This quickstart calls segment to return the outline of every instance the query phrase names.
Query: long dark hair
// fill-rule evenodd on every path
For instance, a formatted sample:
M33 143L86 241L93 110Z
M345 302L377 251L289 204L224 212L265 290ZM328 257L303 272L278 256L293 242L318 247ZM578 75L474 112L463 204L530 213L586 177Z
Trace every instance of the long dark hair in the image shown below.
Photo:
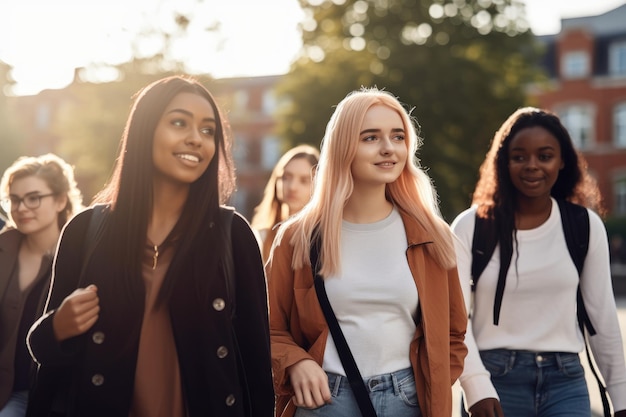
M523 129L533 127L542 127L552 134L559 143L564 167L559 172L557 180L551 190L551 194L554 198L566 200L592 209L602 215L604 214L600 192L596 182L588 173L586 161L581 153L575 148L568 132L557 115L547 110L530 107L525 107L517 110L506 120L495 134L485 160L479 169L480 176L473 195L472 205L477 206L479 216L494 219L498 233L498 240L501 245L511 247L515 225L515 210L516 192L509 173L509 142Z
M112 280L113 286L121 285L132 293L141 288L141 260L146 241L148 222L152 212L154 166L152 160L153 139L156 127L166 107L177 94L186 92L198 95L206 99L212 107L216 117L216 153L205 172L191 185L187 200L175 229L178 237L178 253L188 253L198 235L206 233L216 247L220 235L211 227L217 222L219 205L227 200L234 188L234 172L227 135L227 126L211 93L195 79L179 76L171 76L156 81L143 88L136 94L119 147L119 153L114 171L105 188L94 198L94 202L110 205L111 211L106 232L103 238L115 243L112 255L123 276ZM167 298L174 284L166 280L163 284L160 299Z

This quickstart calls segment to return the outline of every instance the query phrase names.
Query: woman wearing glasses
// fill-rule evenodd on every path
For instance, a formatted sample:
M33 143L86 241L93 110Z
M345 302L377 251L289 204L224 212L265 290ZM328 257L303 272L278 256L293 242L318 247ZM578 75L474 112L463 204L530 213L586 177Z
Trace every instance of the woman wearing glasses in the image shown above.
M52 258L62 227L82 205L82 196L76 185L72 167L56 155L49 154L38 157L21 157L5 171L0 184L2 208L9 216L8 226L0 235L0 417L16 417L25 415L32 364L26 344L26 334L31 325L42 312L51 276Z

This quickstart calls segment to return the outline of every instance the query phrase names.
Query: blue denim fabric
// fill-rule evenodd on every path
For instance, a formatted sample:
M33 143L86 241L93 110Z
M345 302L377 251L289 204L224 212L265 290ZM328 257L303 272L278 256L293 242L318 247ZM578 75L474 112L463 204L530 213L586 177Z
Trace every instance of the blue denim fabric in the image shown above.
M415 382L412 369L408 368L394 373L370 377L364 380L378 417L420 417L421 413L418 404ZM332 399L331 403L313 410L301 408L297 409L295 417L312 417L316 416L333 417L353 417L361 415L347 377L327 372Z
M539 352L517 351L502 349L491 350L481 351L480 355L485 366L491 374L491 379L499 395L505 417L591 417L589 396L583 368L578 353Z
M24 417L26 413L27 404L28 398L28 391L26 390L24 391L14 391L11 395L8 402L0 411L0 417Z

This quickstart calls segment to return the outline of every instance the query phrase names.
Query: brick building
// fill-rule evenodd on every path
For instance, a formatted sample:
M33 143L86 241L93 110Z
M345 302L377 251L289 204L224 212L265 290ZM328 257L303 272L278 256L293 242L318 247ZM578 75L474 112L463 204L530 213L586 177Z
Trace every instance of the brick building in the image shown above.
M575 143L584 154L589 164L590 170L597 180L610 216L626 216L626 23L626 3L624 5L600 15L561 19L561 32L555 35L538 37L546 48L543 64L549 78L548 85L533 89L532 95L537 105L555 111L568 129Z
M274 166L282 154L283 150L282 143L276 135L275 130L276 123L275 114L278 104L274 94L274 88L281 76L273 76L247 77L218 79L210 87L215 93L216 99L226 114L233 137L233 156L235 164L237 180L237 190L231 199L230 204L236 207L246 218L251 219L254 207L261 201L263 190Z
M237 177L237 190L229 202L250 220L254 207L260 202L265 184L273 168L283 151L282 143L274 133L276 122L274 115L277 105L274 95L274 88L280 76L268 76L218 79L211 82L209 86L229 122L231 134L234 141L233 153ZM66 104L71 103L74 99L68 88L54 90L45 90L36 95L28 96L10 97L9 102L14 114L18 116L15 120L16 126L24 136L25 154L38 155L49 152L54 152L65 158L59 148L62 139L53 133L53 127L60 111Z

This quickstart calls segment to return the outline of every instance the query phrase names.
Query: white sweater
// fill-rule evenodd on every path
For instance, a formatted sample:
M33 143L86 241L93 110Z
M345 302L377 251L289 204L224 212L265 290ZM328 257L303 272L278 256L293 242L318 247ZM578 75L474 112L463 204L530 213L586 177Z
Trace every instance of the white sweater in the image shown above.
M482 350L502 348L516 350L572 352L581 352L584 348L584 341L578 326L576 311L576 294L579 277L566 245L558 205L553 198L551 214L545 223L534 229L517 231L517 243L513 242L513 255L506 281L498 327L493 324L493 309L499 269L499 249L498 246L476 286L473 313L465 339L469 351L460 380L469 407L483 398L499 398L491 382L489 373L483 365L478 352ZM626 371L622 342L611 281L607 235L602 220L595 212L588 210L590 221L590 242L580 283L586 309L597 334L590 338L590 344L600 372L606 382L608 392L615 410L626 410ZM452 223L458 260L458 269L467 307L470 312L471 247L475 223L475 207L462 212Z

